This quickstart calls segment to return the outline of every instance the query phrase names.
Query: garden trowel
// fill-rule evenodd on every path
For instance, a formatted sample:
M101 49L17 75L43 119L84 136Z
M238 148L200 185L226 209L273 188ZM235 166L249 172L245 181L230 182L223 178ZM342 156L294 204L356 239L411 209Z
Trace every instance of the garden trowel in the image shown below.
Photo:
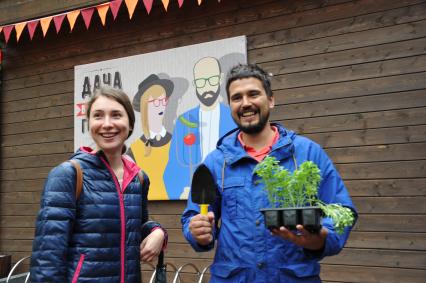
M193 174L191 189L191 197L193 202L200 205L200 214L206 215L208 211L208 206L214 202L216 197L216 189L214 180L212 175L209 169L203 164L200 164Z

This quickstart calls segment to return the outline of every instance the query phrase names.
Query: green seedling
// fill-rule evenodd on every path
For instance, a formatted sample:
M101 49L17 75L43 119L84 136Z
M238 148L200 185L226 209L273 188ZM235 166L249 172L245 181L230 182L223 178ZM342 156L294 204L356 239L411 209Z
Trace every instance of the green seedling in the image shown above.
M267 156L264 160L257 165L254 171L261 178L260 182L264 184L270 205L276 208L288 208L293 207L316 206L320 207L326 217L330 217L333 221L334 226L338 234L343 233L345 227L351 226L354 222L354 215L351 209L335 203L327 204L322 201L318 198L318 189L321 179L320 170L316 164L311 161L307 161L301 164L299 168L292 173L278 164L280 162L273 157Z

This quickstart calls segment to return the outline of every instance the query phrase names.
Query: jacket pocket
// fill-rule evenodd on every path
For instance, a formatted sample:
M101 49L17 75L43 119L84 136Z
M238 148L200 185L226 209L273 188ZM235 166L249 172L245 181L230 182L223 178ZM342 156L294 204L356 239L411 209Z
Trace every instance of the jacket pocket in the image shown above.
M318 263L316 262L310 261L312 262L300 263L289 264L286 266L279 269L286 274L292 276L290 277L305 278L309 278L309 277L314 280L318 280L318 278L320 271L320 267ZM318 281L313 281L316 282Z
M81 254L75 271L73 276L72 281L71 283L77 283L81 270L82 269L85 257L85 255L83 254Z
M243 191L245 183L245 179L241 177L231 177L226 179L224 183L223 190L222 195L223 193L223 207L225 211L229 216L229 220L244 218L244 210L242 201Z
M239 272L243 270L243 268L237 266L233 266L228 264L213 264L211 268L211 273L215 276L220 278L227 279L227 282L232 279L233 280L229 282L237 283L235 282L246 282L245 279L245 273L243 272Z

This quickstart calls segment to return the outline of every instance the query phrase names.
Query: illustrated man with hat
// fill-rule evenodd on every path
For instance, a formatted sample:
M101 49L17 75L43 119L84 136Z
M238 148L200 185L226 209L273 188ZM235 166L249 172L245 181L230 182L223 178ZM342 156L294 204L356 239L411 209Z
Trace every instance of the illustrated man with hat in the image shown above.
M142 127L142 136L131 144L127 154L134 159L136 163L149 177L151 186L148 195L148 200L163 200L169 198L163 180L163 176L169 157L170 142L172 135L164 128L164 116L168 100L174 89L174 85L172 81L167 79L160 79L156 74L151 74L139 84L138 91L134 97L132 104L135 111L140 112L141 123Z

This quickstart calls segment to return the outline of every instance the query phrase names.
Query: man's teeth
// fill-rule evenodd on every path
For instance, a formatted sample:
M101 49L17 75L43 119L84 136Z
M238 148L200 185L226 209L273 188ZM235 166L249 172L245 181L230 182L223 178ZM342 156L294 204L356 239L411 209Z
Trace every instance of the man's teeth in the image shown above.
M111 133L109 134L102 134L102 136L107 138L115 136L115 134Z
M253 111L249 111L251 112L246 112L242 113L242 116L245 117L251 116L255 114L255 112Z

